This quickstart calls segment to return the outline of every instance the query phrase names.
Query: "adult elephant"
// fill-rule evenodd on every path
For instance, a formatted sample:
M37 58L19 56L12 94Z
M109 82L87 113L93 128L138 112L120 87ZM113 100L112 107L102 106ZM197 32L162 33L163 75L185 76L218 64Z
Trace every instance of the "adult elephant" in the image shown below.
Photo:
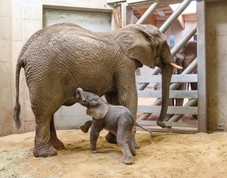
M19 117L20 110L19 97L19 77L21 68L24 68L27 85L29 89L31 105L32 110L35 116L36 128L35 140L33 154L37 157L44 157L56 155L58 150L64 148L64 144L58 139L54 124L54 113L63 105L70 106L77 102L76 95L76 88L80 87L87 91L92 92L100 96L105 95L109 103L122 105L126 107L136 116L137 108L137 94L135 80L135 70L144 64L150 67L158 66L162 69L163 85L163 97L162 110L159 118L161 125L168 106L169 86L174 64L169 47L162 33L156 27L149 25L129 25L119 30L111 32L99 33L90 31L73 24L64 23L54 25L43 29L35 33L25 44L19 56L16 68L16 101L14 109L14 118L19 129L21 123ZM109 133L106 137L107 141L112 142L116 141L115 136Z
M180 65L184 68L182 69L177 69L175 73L180 74L197 58L197 42L195 41L188 41L179 52L174 56L174 60L176 64ZM175 99L175 101L174 105L178 106L182 106L183 104L184 99L182 98L177 98L179 99ZM187 83L182 83L178 88L178 90L186 90L187 88ZM190 84L191 90L197 90L197 83L188 83L188 87ZM197 68L191 73L197 74Z

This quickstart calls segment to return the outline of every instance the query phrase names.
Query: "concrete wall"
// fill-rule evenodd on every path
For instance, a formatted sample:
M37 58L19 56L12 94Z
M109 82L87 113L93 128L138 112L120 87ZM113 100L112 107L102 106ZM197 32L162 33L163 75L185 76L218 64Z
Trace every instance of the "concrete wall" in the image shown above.
M12 92L11 75L12 77L11 49L11 31L10 33L11 25L11 2L7 0L1 0L0 9L0 136L2 135L6 135L12 132L12 116L11 112L12 106L12 99L11 101Z
M0 136L5 135L12 133L19 133L34 130L35 126L34 116L31 110L30 103L29 94L28 89L25 82L24 72L25 71L21 70L20 82L20 94L21 112L21 116L22 126L20 130L15 129L13 120L12 115L12 109L14 105L15 101L15 70L17 58L19 54L22 47L30 36L35 32L43 27L43 8L47 7L55 9L56 7L62 9L79 10L90 10L94 11L101 12L111 11L111 7L107 6L105 0L94 0L90 1L78 0L74 1L70 0L0 0Z
M221 1L207 2L206 5L206 32L207 64L207 106L208 114L207 112L208 120L208 130L217 130L217 123L223 123L227 126L227 79L227 52L226 48L227 40L227 0L219 0Z

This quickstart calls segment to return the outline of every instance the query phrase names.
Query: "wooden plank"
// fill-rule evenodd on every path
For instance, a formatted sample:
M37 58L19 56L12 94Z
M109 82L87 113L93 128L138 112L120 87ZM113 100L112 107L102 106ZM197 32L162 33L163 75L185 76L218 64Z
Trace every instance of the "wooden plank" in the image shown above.
M189 107L175 106L169 106L167 112L167 114L190 114L197 115L198 113L198 107L191 107L193 106ZM161 106L150 106L138 105L138 112L143 113L157 113L159 114L161 110Z
M180 75L172 75L171 81L172 83L176 83L181 82L181 83L192 82L197 82L198 80L197 74L182 74ZM143 76L136 76L136 80L138 84L145 83L161 83L161 75L153 75L149 77L150 78Z
M170 94L169 98L198 98L198 91L196 90L170 90ZM161 98L162 96L161 90L150 90L144 89L146 90L138 90L138 97L141 98Z

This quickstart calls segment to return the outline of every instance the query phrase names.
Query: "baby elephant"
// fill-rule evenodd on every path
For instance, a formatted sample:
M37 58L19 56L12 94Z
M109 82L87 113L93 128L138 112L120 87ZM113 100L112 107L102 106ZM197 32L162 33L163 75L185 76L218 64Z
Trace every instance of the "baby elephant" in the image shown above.
M136 154L136 151L132 143L135 138L132 133L132 129L135 124L135 119L132 115L130 111L126 108L122 106L118 106L110 105L105 102L98 96L90 92L83 91L81 88L77 88L76 94L77 99L79 103L87 108L86 113L94 119L92 121L88 121L82 128L82 131L87 132L91 125L90 138L90 143L91 151L94 152L96 151L96 145L99 134L102 129L105 129L112 133L116 135L118 145L119 145L123 153L124 158L123 161L126 164L133 164L133 158Z

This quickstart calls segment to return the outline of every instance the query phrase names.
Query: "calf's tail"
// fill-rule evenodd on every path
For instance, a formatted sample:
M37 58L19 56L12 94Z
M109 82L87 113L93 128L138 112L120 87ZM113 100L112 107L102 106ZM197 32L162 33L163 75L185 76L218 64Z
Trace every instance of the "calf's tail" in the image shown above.
M150 133L152 137L152 131L146 128L139 124L140 123L135 122L135 125L146 131L150 132Z

